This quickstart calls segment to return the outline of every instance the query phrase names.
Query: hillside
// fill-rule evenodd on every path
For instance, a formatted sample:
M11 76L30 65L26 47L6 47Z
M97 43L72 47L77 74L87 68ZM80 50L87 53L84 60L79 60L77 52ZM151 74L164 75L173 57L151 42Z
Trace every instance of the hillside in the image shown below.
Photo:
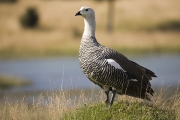
M80 17L76 17L74 16L81 6L90 6L95 9L96 15L97 27L96 36L99 42L104 45L115 49L123 53L125 52L130 53L172 53L180 51L180 33L179 35L180 27L180 4L179 0L174 0L173 2L169 0L163 0L155 1L157 0L146 1L142 0L130 1L115 1L113 15L114 13L113 24L113 30L110 34L106 30L107 25L108 3L107 1L98 2L92 1L68 1L54 0L56 1L48 0L35 0L31 1L27 0L16 0L18 1L12 4L0 4L0 58L29 57L57 56L62 55L77 55L78 53L79 45L84 26L83 19ZM33 29L25 29L21 27L19 19L25 12L28 7L35 7L39 16L39 22L38 26Z

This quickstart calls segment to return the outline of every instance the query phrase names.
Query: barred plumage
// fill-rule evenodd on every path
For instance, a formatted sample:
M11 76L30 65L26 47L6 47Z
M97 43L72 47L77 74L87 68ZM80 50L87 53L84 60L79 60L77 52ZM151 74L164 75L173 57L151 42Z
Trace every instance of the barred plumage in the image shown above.
M151 77L156 77L156 75L151 71L141 66L125 57L125 56L110 48L105 47L98 43L95 37L95 29L96 25L95 20L95 15L93 9L83 6L80 10L76 15L80 15L84 17L85 26L83 36L81 40L80 48L79 53L79 60L80 66L83 72L88 78L90 80L94 83L98 85L103 89L104 89L107 96L107 98L106 103L110 105L110 107L113 103L116 92L119 94L124 94L129 95L134 97L138 97L144 99L150 100L150 98L148 94L153 95L154 92L149 81L153 78ZM112 91L113 94L110 102L109 98L109 91Z
M105 86L104 85L112 87L110 86L112 86L116 88L120 88L122 85L122 83L128 83L128 77L126 73L122 70L118 69L113 66L110 65L105 58L108 52L106 48L105 50L105 47L99 44L94 37L90 36L86 36L86 38L82 38L79 53L79 60L80 66L85 75L93 82L101 86Z

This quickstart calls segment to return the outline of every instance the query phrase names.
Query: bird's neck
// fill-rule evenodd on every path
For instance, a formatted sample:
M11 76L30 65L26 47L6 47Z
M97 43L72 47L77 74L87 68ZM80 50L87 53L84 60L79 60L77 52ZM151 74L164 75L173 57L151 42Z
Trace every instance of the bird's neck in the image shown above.
M96 24L95 20L95 16L94 16L90 18L85 18L84 21L85 26L84 27L84 31L83 36L90 36L95 37Z

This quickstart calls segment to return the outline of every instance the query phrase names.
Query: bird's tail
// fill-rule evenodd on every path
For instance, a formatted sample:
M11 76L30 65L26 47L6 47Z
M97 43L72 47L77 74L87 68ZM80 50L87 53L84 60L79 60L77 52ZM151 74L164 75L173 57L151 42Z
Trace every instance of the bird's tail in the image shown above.
M145 100L151 101L151 96L153 96L154 91L151 87L151 86L150 82L149 84L146 84L140 81L136 81L130 80L128 85L121 90L120 91L122 92L118 92L120 90L117 90L118 95L119 94L125 94L130 96L137 97L143 99L147 99Z

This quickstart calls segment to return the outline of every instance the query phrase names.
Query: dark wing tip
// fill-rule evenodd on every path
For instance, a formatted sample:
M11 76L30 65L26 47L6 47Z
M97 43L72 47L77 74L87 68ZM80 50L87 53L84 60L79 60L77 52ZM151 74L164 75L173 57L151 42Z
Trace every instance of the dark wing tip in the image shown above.
M153 77L157 77L154 73Z

